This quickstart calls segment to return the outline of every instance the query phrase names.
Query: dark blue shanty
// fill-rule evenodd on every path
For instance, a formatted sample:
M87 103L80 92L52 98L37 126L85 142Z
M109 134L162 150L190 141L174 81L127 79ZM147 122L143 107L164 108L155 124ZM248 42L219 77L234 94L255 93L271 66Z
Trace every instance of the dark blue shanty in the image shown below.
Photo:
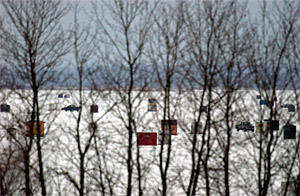
M270 127L270 130L279 130L279 121L277 120L271 120L265 119L264 122L269 123Z
M266 105L266 101L264 100L260 100L260 105Z
M91 105L90 110L91 113L98 113L98 105Z
M288 112L295 112L295 106L291 104L288 106Z
M206 106L200 106L200 111L203 112L208 112L208 107Z
M6 104L1 104L0 108L0 112L10 112L10 105Z
M284 133L284 139L295 139L296 137L296 126L292 125L286 125L283 127Z

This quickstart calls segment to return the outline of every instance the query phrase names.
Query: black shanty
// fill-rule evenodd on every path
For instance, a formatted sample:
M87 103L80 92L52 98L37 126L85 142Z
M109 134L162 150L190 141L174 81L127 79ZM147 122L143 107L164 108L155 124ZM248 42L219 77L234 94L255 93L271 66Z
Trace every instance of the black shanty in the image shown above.
M6 104L1 104L0 107L0 111L3 112L10 112L10 105Z

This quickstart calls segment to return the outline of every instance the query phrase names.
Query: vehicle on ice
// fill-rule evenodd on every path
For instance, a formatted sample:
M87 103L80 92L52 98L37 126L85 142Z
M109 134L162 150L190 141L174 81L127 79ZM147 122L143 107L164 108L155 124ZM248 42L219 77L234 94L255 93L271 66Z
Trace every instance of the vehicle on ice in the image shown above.
M254 126L249 122L241 122L241 123L235 126L235 127L237 130L237 131L241 130L246 131L250 131L254 132Z
M78 113L80 109L81 108L74 105L69 105L69 106L62 108L62 110L68 111L72 111L71 112L73 111L77 111Z

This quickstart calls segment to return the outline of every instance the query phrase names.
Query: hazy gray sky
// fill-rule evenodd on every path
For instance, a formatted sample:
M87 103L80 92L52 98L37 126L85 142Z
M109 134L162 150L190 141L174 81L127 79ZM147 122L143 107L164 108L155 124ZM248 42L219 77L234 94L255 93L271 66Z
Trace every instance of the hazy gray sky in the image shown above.
M93 9L92 2L96 0L80 0L80 7L81 5L84 9L83 13L80 16L82 17L79 17L80 22L84 22L85 23L91 20L89 18L87 15L87 14L91 13L92 9ZM259 14L259 0L249 0L248 3L248 7L251 13L251 16L254 17L258 14ZM73 20L73 16L71 12L68 16L65 17L63 21L66 24L70 24ZM162 1L172 2L172 0L164 0ZM102 0L98 0L99 5L100 4ZM108 2L113 2L110 0L105 0ZM272 3L272 1L267 1L270 3ZM150 3L153 0L149 0ZM237 0L240 1L245 1L243 0ZM70 1L71 3L75 1ZM107 11L106 13L108 13Z

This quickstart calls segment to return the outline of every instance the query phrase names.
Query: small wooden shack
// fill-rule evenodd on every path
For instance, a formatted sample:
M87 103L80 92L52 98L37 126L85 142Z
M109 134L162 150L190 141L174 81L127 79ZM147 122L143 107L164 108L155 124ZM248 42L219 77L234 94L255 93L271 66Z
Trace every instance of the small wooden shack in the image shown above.
M299 195L300 191L300 183L296 180L297 181L281 182L281 196L295 196Z
M91 134L92 133L97 130L97 123L95 122L90 122L88 126L88 130Z
M259 133L264 135L267 136L270 131L270 124L266 122L257 122L256 125L256 133Z
M57 110L57 105L55 104L50 104L49 107L49 111L53 111Z
M287 139L296 139L296 126L289 124L287 126L286 124L283 128L284 136L285 141Z
M288 112L295 112L295 106L292 104L291 103L288 107Z
M27 121L26 123L25 121L26 129L26 136L30 136L30 131L31 121ZM40 121L39 120L40 132L40 136L44 136L44 123L46 122ZM34 121L33 124L33 136L38 136L37 125L37 121Z
M277 130L275 131L279 130L279 121L277 120L266 120L265 118L264 122L268 123L270 127L270 130L274 130L272 131Z
M138 145L150 145L154 146L157 145L157 133L149 132L138 132L137 135L138 141Z
M10 112L10 105L6 104L1 104L0 107L0 112Z
M191 132L189 133L194 134L202 134L203 133L201 129L202 129L202 124L203 123L199 122L197 127L196 124L197 126L197 122L193 122L191 126Z
M152 98L148 99L148 112L156 112L157 110L157 103L156 99Z
M266 105L266 101L264 100L260 100L260 105Z
M91 105L90 110L91 113L98 113L98 105Z
M200 112L204 112L207 113L208 111L208 106L200 106Z
M161 130L164 132L168 131L172 134L170 135L177 135L177 120L161 120Z
M168 129L167 131L160 133L158 139L159 145L172 145L172 141L171 140L172 138L170 133Z

